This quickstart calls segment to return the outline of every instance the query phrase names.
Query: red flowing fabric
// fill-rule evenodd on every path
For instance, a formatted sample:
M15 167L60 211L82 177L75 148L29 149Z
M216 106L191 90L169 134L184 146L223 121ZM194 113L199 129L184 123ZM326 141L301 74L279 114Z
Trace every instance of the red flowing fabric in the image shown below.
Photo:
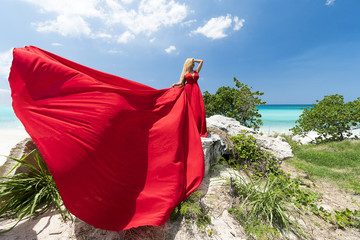
M14 111L40 150L52 174L65 205L75 216L96 227L108 230L118 231L145 225L160 225L165 223L174 207L187 197L201 183L204 172L204 158L197 123L192 109L196 110L195 104L190 103L198 92L192 92L187 85L183 88L174 88L157 90L142 84L91 69L35 47L15 48L9 81L11 86Z

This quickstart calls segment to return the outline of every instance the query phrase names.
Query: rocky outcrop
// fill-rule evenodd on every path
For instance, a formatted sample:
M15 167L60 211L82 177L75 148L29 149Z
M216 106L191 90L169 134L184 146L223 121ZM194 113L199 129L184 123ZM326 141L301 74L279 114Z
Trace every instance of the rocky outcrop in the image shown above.
M29 156L24 159L24 161L33 165L33 166L37 166L37 164L35 158L35 152L31 152L36 149L37 151L37 147L31 138L27 138L17 143L11 150L9 156L19 160L23 158L28 155L30 155ZM31 168L23 164L17 164L17 162L11 159L7 158L6 162L1 166L0 167L0 176L13 176L14 174L28 172ZM42 166L46 166L45 162L44 162L42 157L40 156ZM14 168L12 172L8 175L9 171L13 168ZM38 153L39 154L40 154L39 150ZM16 166L15 168L13 167Z
M253 129L243 126L239 122L232 118L226 117L219 115L214 115L206 119L207 127L212 128L219 129L221 130L230 136L235 136L245 131L250 133L253 134L257 134L257 132Z
M291 146L286 142L285 138L278 136L276 138L258 134L255 134L254 136L256 140L256 143L261 146L262 149L271 153L280 161L284 160L285 159L290 158L294 156L292 152Z
M252 134L256 140L256 142L260 145L262 149L271 153L280 161L289 158L293 157L291 146L286 142L284 138L279 136L275 138L270 136L260 134L253 129L243 126L239 122L234 119L226 117L219 115L215 115L207 118L207 125L209 129L210 135L210 139L215 138L214 135L217 135L220 140L227 145L224 148L223 154L229 151L231 142L228 141L229 137L235 136L241 133ZM206 159L206 154L210 154L212 156L219 156L215 153L214 153L207 149L205 153L205 157ZM211 145L207 139L207 146ZM207 147L210 149L212 147Z
M207 138L201 138L203 150L204 151L205 169L205 174L206 176L209 172L210 166L215 165L222 156L226 154L230 154L232 145L232 142L227 134L221 130L216 128L208 128L208 134Z

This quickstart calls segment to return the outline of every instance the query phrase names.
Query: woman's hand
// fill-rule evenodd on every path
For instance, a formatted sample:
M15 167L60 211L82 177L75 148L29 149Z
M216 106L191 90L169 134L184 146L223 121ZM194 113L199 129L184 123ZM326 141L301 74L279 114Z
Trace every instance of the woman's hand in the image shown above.
M178 86L182 87L185 85L183 83L179 82L177 83L172 84L171 88Z
M178 86L183 87L185 84L185 77L183 73L180 78L179 82L175 83L171 86L172 88L176 86Z

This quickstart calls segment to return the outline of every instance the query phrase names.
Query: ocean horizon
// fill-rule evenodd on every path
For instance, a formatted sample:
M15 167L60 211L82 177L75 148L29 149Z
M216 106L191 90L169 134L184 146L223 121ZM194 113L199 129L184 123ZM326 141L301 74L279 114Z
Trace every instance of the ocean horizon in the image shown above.
M303 110L302 108L311 107L311 104L267 104L258 106L259 112L262 116L263 125L260 127L260 131L267 132L289 132L289 129L295 126L295 122L299 117ZM0 105L0 129L16 129L23 128L22 124L17 118L13 110L11 105Z

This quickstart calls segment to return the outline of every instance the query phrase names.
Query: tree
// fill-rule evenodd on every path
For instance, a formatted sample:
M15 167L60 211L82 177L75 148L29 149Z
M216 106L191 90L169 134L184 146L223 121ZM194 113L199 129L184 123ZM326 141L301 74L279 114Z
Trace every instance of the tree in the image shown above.
M352 102L344 103L344 97L337 94L325 96L322 101L316 100L317 103L313 104L313 108L307 107L305 108L297 121L294 123L298 124L290 130L295 134L304 135L310 131L316 131L320 136L316 139L318 142L326 140L328 141L335 140L343 140L347 135L347 137L351 136L351 130L360 127L360 98Z
M233 118L239 121L242 125L256 129L258 129L262 124L261 117L256 106L259 105L266 104L257 96L262 96L264 93L258 91L252 92L248 85L240 82L234 76L235 88L227 87L224 86L219 88L213 95L206 91L205 91L203 96L205 105L206 113L207 117L217 114Z

